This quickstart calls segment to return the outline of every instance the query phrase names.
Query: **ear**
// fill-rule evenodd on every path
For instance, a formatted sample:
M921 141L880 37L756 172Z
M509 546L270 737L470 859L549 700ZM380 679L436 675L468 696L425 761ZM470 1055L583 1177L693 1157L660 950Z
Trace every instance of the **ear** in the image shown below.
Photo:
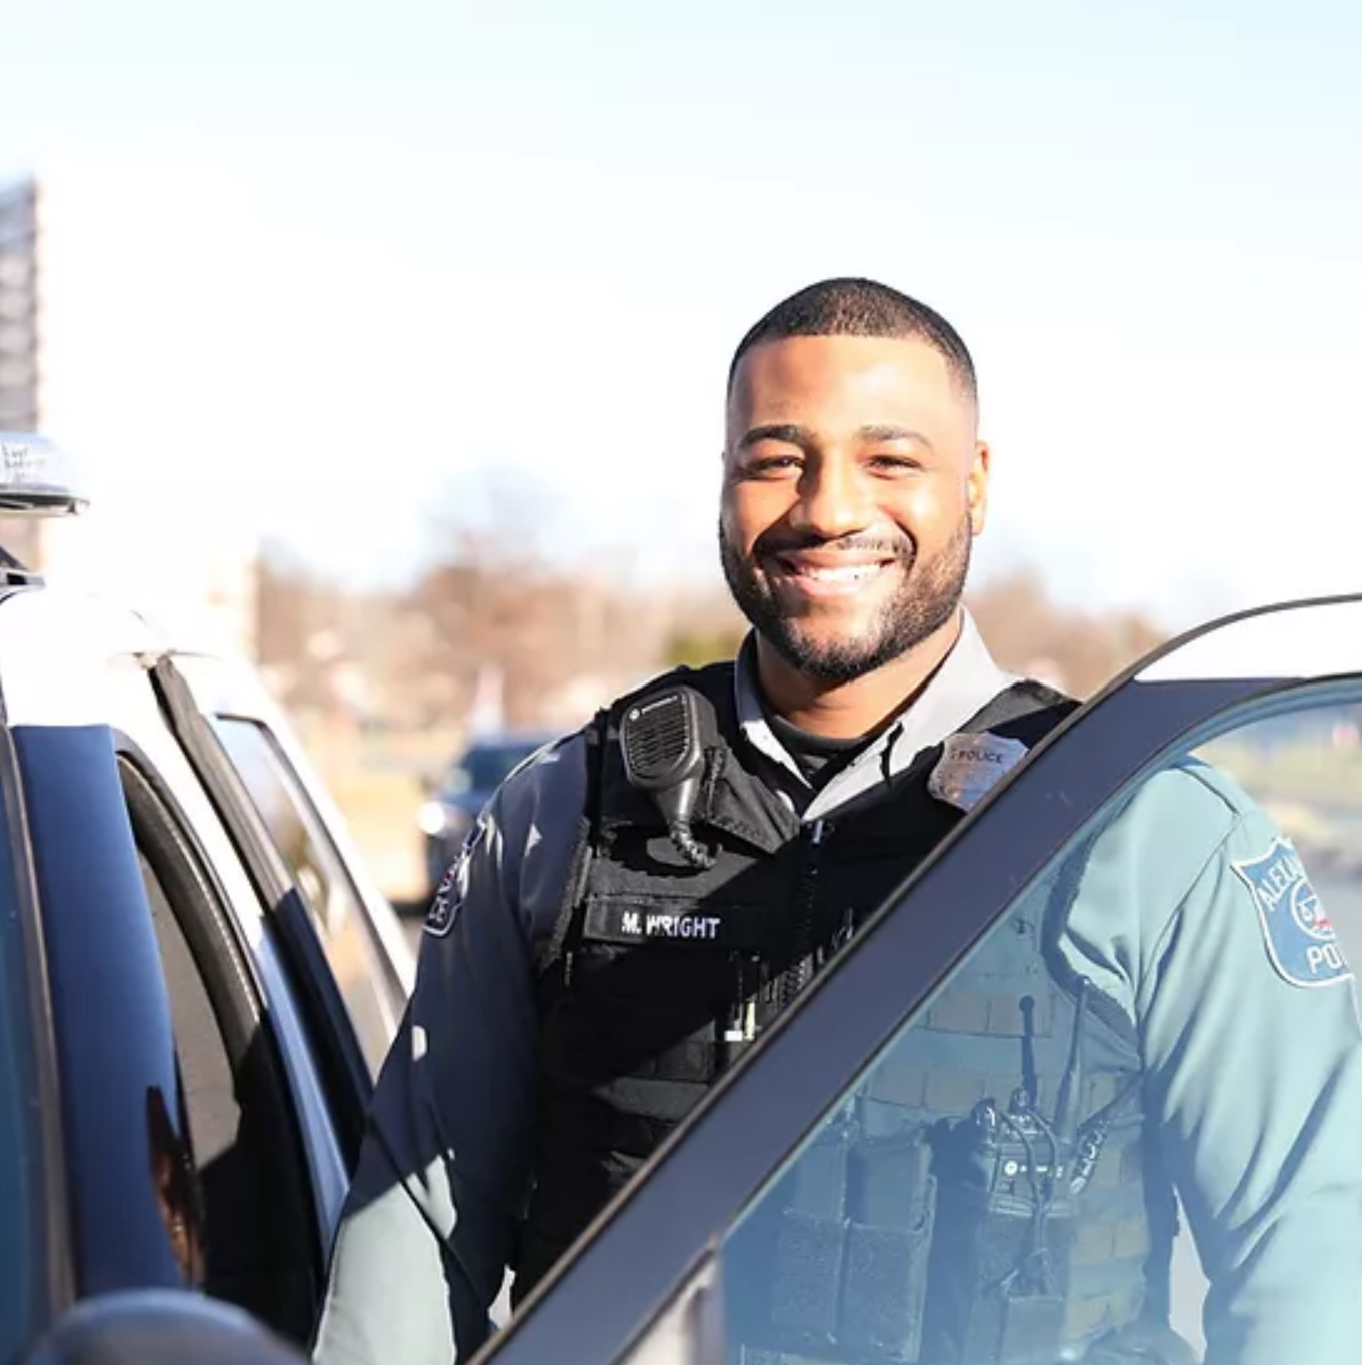
M977 537L983 532L987 518L989 476L991 463L991 452L986 442L976 442L967 477L967 502L972 534Z

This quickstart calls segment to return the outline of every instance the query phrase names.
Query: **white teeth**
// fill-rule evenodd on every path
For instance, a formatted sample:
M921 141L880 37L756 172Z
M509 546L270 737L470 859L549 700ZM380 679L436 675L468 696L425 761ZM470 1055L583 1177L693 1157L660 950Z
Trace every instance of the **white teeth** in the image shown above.
M798 569L797 573L801 576L823 581L838 582L849 582L866 578L879 571L881 566L877 564L867 564L833 568L805 566Z

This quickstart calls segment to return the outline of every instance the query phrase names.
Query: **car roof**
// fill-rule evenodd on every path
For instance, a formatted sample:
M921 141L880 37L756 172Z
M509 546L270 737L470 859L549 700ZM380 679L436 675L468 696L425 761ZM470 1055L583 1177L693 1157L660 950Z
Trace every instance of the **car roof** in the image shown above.
M94 721L102 708L94 700L92 679L99 678L112 659L122 656L146 660L171 655L211 659L235 677L248 677L248 662L215 647L214 641L188 637L111 594L38 581L0 589L0 689L9 723L82 724Z

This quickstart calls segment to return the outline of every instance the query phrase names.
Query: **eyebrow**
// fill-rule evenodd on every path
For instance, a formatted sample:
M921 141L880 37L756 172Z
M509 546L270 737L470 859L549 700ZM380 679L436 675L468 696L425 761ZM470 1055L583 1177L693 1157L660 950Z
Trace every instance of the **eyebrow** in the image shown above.
M789 424L764 424L749 429L740 440L739 448L745 450L763 441L771 440L806 448L815 444L814 435L806 428Z
M916 429L897 425L868 425L860 428L857 434L863 442L891 442L902 441L916 443L932 449L932 442L926 435Z
M746 432L739 443L739 448L745 450L765 440L777 441L797 446L806 450L815 447L818 443L814 433L807 428L792 424L773 423L756 426ZM916 429L895 425L874 424L862 426L855 434L861 442L884 442L907 441L932 449L934 445L928 437Z

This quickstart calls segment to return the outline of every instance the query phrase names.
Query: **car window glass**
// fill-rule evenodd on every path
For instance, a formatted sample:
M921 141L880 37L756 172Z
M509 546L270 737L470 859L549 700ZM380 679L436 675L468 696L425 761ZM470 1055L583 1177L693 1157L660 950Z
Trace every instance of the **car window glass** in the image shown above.
M377 949L369 933L365 913L338 852L327 835L323 823L292 774L288 761L264 726L252 721L218 717L212 723L307 905L372 1076L376 1075L386 1053L391 1031Z
M214 1231L223 1211L234 1207L235 1197L224 1200L218 1191L224 1176L241 1162L234 1150L240 1119L229 1057L202 977L160 879L145 854L139 851L139 860L166 983L185 1113L172 1122L163 1096L158 1107L149 1106L149 1128L161 1138L152 1148L164 1152L167 1171L179 1177L181 1188L169 1176L158 1184L167 1226L180 1268L187 1281L214 1294L215 1286L204 1284L208 1269L203 1257L209 1210L213 1212ZM176 1156L175 1134L187 1132L190 1140ZM214 1235L214 1275L224 1239Z
M1354 964L1362 963L1362 704L1344 703L1245 724L1197 749L1197 756L1221 769L1249 792L1297 847L1308 866L1312 882L1329 914L1346 957Z
M1330 1084L1357 1032L1357 1003L1345 958L1362 959L1362 697L1356 688L1287 715L1258 711L1145 774L1081 829L861 1074L830 1103L822 1120L723 1238L718 1250L727 1361L829 1362L1040 1361L1082 1358L1095 1341L1123 1340L1131 1351L1171 1349L1170 1329L1199 1349L1207 1272L1256 1255L1245 1220L1274 1216L1283 1187L1356 1162L1332 1148L1356 1142L1356 1124L1330 1112ZM1327 1242L1329 1217L1358 1218L1357 1200L1341 1196L1327 1211L1295 1211L1276 1256L1311 1257L1310 1226ZM1323 1307L1301 1327L1300 1353L1325 1342L1344 1306ZM1283 1043L1286 1036L1311 1039L1310 1049Z

